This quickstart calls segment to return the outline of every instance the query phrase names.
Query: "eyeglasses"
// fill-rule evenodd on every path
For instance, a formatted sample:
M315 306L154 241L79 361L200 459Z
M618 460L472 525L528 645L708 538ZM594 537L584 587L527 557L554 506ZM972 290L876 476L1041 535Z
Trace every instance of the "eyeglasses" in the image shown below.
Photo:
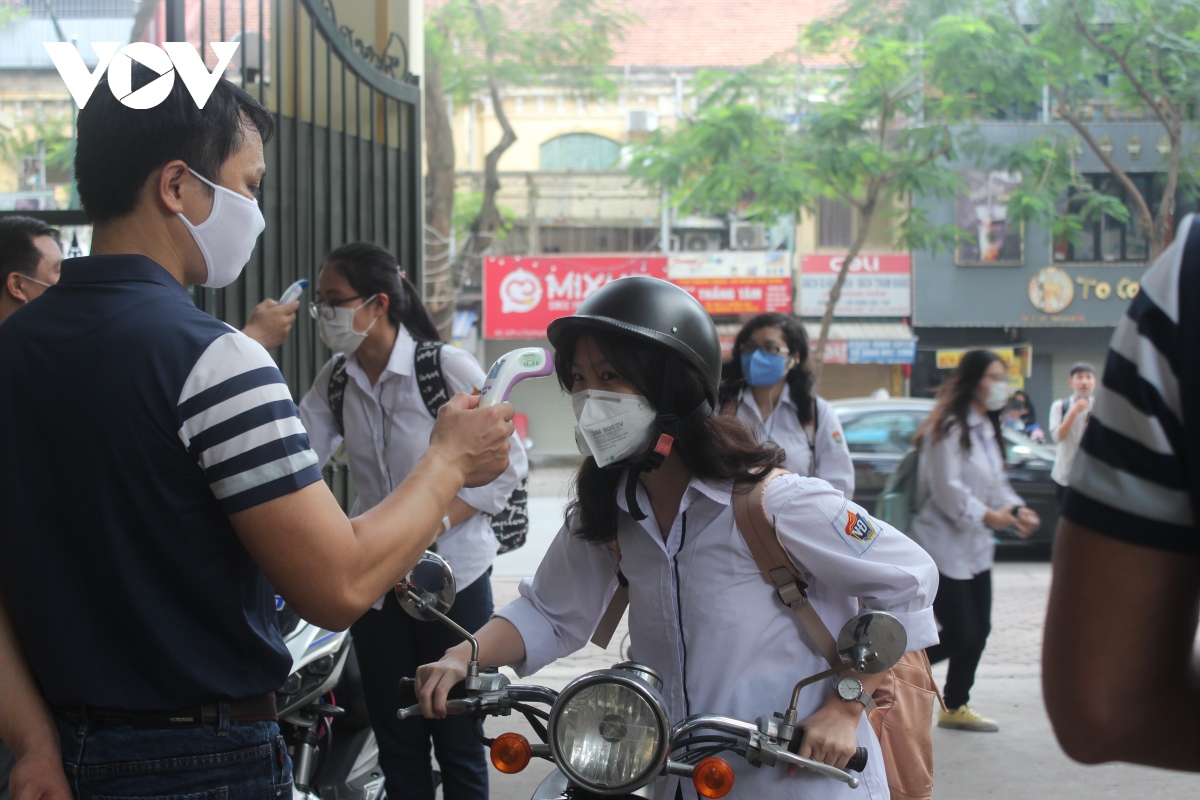
M748 342L743 345L742 350L742 354L752 354L757 351L761 350L765 354L774 356L781 355L787 356L790 355L790 351L786 349L782 349L773 343L766 343L760 346L752 342Z
M315 320L323 318L330 322L335 318L334 309L339 306L357 299L361 299L365 296L358 295L352 297L323 303L316 301L310 302L308 305L310 316Z

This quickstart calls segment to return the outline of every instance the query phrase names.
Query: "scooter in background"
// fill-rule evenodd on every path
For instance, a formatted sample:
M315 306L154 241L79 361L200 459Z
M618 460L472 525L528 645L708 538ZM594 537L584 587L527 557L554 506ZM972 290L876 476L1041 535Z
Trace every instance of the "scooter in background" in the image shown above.
M279 725L293 763L293 800L385 800L384 776L379 761L379 749L369 721L350 631L335 632L324 630L302 619L277 596L276 609L280 629L293 660L292 671L284 685L276 693Z

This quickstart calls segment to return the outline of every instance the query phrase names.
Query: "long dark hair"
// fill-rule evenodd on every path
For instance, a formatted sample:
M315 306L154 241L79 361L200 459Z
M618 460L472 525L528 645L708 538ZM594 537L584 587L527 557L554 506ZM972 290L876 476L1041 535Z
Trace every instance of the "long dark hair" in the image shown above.
M721 392L721 406L737 399L738 393L746 383L741 364L741 356L745 345L756 331L768 327L779 327L796 364L787 373L785 377L801 425L812 423L814 410L813 377L808 364L809 347L806 333L801 323L794 317L778 313L769 312L760 314L748 321L738 333L733 345L732 359L723 369Z
M683 363L676 354L643 338L616 332L579 330L563 338L555 354L555 369L560 385L569 393L573 383L571 366L578 339L587 332L593 335L598 347L613 368L656 406L657 411L685 416L704 401L710 384L697 370ZM682 435L675 441L674 450L693 474L701 478L756 483L771 469L784 463L784 453L772 443L758 445L736 417L712 414L698 427ZM616 538L619 510L614 499L623 470L614 468L600 469L592 457L588 457L575 475L571 488L571 499L566 510L567 519L578 518L572 533L592 543L603 543ZM657 408L658 398L670 396L665 408ZM664 388L669 382L672 390L664 396Z
M946 438L953 423L958 423L963 451L969 453L971 449L970 430L968 416L978 388L991 364L1001 360L999 356L988 350L973 350L964 354L958 366L938 391L936 405L919 430L913 440L914 445L919 447L926 436L931 437L931 443L935 444ZM997 442L1001 444L1001 411L988 411L987 415L993 425Z
M388 321L398 329L403 325L417 341L438 341L440 337L436 327L420 299L419 294L414 284L401 274L398 263L389 251L375 244L364 242L354 242L337 247L326 256L323 267L333 267L344 277L358 295L365 297L378 294L389 296Z

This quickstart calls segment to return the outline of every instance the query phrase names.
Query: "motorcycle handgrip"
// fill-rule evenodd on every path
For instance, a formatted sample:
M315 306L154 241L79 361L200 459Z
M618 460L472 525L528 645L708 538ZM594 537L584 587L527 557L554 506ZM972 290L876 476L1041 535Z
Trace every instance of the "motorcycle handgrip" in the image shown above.
M419 704L415 689L415 678L404 677L400 679L399 686L399 705L403 708ZM462 699L467 697L468 693L465 687L465 681L457 683L448 694L448 699Z
M864 771L868 762L868 752L866 748L858 747L856 751L855 755L851 757L844 768L846 770L860 772ZM789 745L788 750L797 755L805 733L805 728L797 728L794 736Z

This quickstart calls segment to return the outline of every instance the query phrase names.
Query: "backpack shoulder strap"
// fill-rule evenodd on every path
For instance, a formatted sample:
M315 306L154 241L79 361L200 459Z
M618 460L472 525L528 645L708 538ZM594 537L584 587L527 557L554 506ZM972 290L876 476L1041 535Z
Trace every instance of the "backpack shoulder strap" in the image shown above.
M608 646L619 623L625 612L629 602L628 591L629 582L620 569L621 556L619 542L617 538L605 543L615 561L618 586L590 641L605 650Z
M348 378L346 369L347 355L337 353L327 388L327 400L334 416L339 433L343 438L345 434L344 423L344 399Z
M840 666L844 663L838 653L836 640L807 599L807 585L800 571L780 542L773 521L769 519L764 504L765 493L769 483L787 471L776 468L762 480L753 485L735 484L733 495L733 508L738 528L747 544L756 563L766 579L774 586L782 602L791 609L801 623L812 642L832 666Z
M414 369L421 397L429 413L436 419L439 410L449 399L449 393L441 367L441 350L444 344L440 341L419 343L416 348L414 359Z

